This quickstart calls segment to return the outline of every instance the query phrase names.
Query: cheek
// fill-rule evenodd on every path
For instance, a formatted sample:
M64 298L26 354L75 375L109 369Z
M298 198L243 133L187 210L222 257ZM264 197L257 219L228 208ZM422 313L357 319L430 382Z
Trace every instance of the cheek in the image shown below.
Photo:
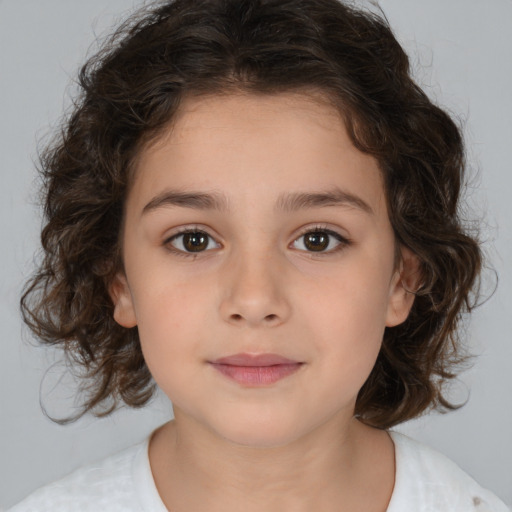
M337 325L341 328L360 330L366 332L374 327L384 327L390 292L389 276L391 276L391 265L387 266L379 262L368 260L358 265L350 265L350 262L333 268L319 280L311 281L308 287L310 292L304 296L303 308L309 308L318 315L326 317L326 324Z
M389 287L382 268L363 266L359 268L350 267L350 272L332 273L331 278L312 288L307 301L303 302L301 309L307 319L305 323L315 328L311 334L314 338L317 351L329 354L329 359L324 363L343 369L349 374L369 373L374 364L382 342L385 326L389 294Z
M152 292L141 295L136 294L138 300L135 305L142 350L147 364L154 378L161 387L165 387L165 381L178 375L193 355L199 353L200 339L208 328L208 320L207 315L211 309L207 307L211 302L208 296L208 287L199 281L182 284L179 280L171 279L164 281L160 279L153 282L146 281L144 289Z

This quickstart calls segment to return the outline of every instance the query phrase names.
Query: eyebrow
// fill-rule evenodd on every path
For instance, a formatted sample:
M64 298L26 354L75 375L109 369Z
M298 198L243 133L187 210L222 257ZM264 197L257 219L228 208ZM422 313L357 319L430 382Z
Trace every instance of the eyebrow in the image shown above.
M281 195L276 202L276 209L288 212L299 211L297 210L325 207L339 206L355 208L369 214L374 213L370 205L361 198L353 194L338 188L336 188L323 192L310 192L288 193Z
M143 209L142 214L159 208L175 206L203 210L210 210L229 211L228 199L222 194L214 192L207 193L199 192L184 192L176 190L167 190L153 198Z
M285 193L279 196L274 209L286 212L292 212L304 209L338 206L355 208L371 215L374 213L368 203L358 196L338 188L334 188L324 192L301 192ZM193 191L185 192L177 190L167 190L156 196L144 206L142 214L164 207L179 207L203 210L215 210L229 212L229 202L226 196L217 192L197 192Z

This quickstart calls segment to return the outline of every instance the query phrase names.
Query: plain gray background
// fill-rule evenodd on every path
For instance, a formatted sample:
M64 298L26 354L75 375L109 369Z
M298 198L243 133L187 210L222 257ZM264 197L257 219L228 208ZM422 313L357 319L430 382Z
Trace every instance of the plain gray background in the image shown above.
M65 428L52 423L40 412L40 385L46 371L59 356L48 349L34 348L22 327L18 311L19 290L32 268L32 259L38 245L40 215L36 206L37 190L34 167L37 143L49 133L49 126L55 126L73 91L72 78L87 52L95 50L94 39L142 1L127 0L0 0L0 241L0 323L2 331L2 355L0 362L0 508L8 507L35 488L61 476L84 463L102 457L145 437L170 416L170 406L162 396L141 411L124 410L102 421L90 417ZM474 353L480 354L474 367L463 375L454 397L471 397L465 408L445 416L431 415L398 428L440 449L481 482L512 506L512 380L509 368L512 363L512 173L510 152L512 145L512 0L384 0L380 3L410 57L418 80L432 98L464 121L472 172L475 177L466 195L476 217L485 217L484 235L489 262L499 273L499 288L492 298L475 313L466 336ZM51 414L66 414L72 402L72 388L64 381L56 387L61 372L58 366L48 372L41 390ZM487 273L483 289L490 290L492 274Z

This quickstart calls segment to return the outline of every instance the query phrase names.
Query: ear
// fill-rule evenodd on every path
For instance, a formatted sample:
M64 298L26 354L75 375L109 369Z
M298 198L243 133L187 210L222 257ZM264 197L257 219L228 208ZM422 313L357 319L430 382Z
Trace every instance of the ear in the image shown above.
M407 318L414 302L416 292L420 286L421 278L420 262L417 256L413 252L406 248L400 248L401 257L399 267L395 272L392 279L388 304L388 309L386 319L386 327L393 327L404 322Z
M113 316L115 321L120 325L127 328L135 327L137 323L132 297L125 274L122 272L118 272L109 287L109 294L114 305L114 312Z

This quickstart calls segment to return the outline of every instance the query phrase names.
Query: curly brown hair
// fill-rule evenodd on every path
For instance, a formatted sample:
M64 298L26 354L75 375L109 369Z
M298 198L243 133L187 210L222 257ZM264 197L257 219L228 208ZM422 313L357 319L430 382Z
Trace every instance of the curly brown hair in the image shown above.
M307 90L321 91L340 111L355 147L377 158L384 177L390 219L399 245L409 248L421 261L422 283L407 321L399 326L387 329L375 367L358 395L355 414L368 424L385 429L414 417L431 408L443 410L454 408L445 398L444 384L456 375L461 351L458 329L462 315L472 309L482 258L477 241L466 233L459 217L459 198L465 164L463 143L459 129L448 114L433 104L410 76L408 59L385 19L375 14L350 7L336 0L169 0L131 18L107 40L102 50L85 64L78 75L81 93L57 140L41 156L40 165L44 186L46 224L42 232L43 260L24 290L21 306L25 322L43 343L61 346L82 376L83 405L78 417L90 410L99 416L109 414L122 402L135 407L144 405L154 393L154 384L141 352L137 328L125 329L113 321L113 305L107 289L122 266L120 235L124 201L130 185L134 161L144 144L153 139L173 118L185 96L219 94L241 91L260 94Z

